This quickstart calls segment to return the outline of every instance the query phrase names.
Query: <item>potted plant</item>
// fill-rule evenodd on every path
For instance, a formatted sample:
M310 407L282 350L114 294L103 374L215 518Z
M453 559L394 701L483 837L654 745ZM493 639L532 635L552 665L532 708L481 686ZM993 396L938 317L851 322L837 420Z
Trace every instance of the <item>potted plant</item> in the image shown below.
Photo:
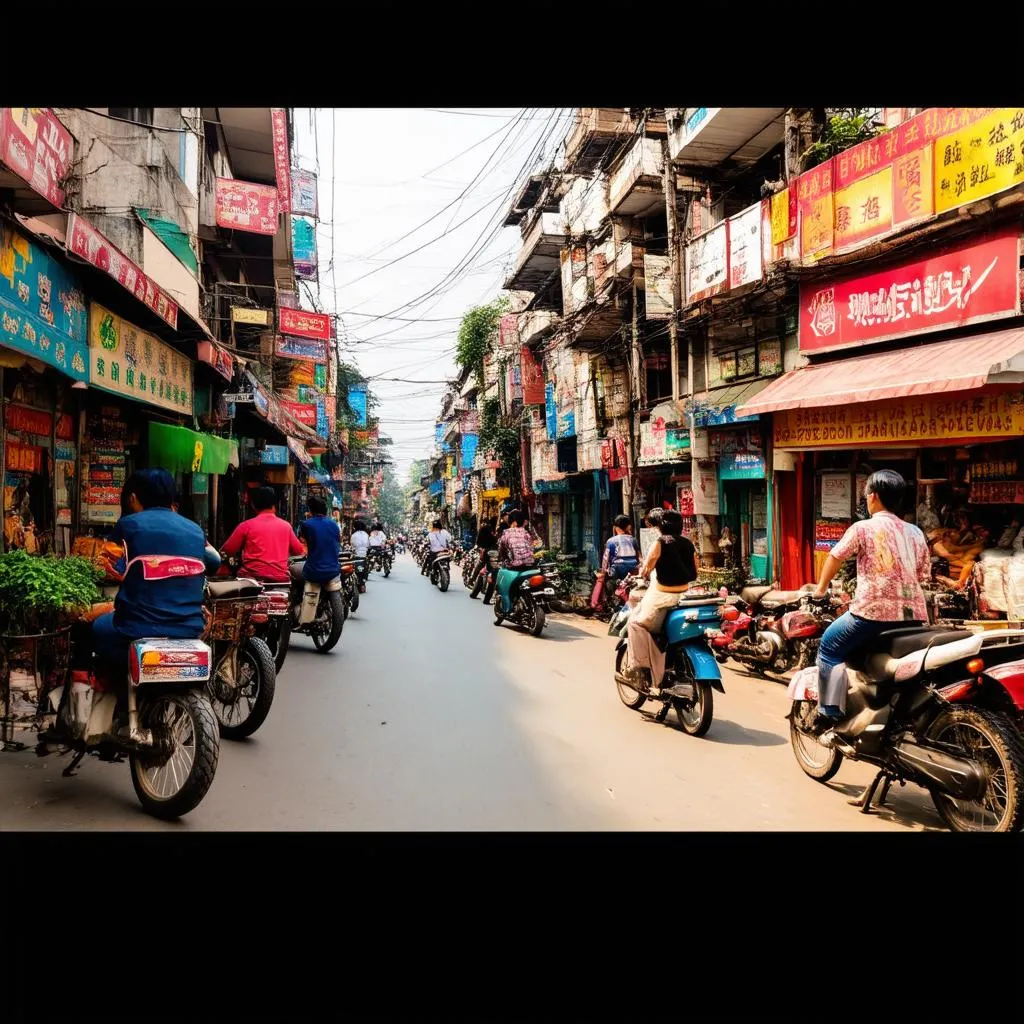
M67 627L102 597L97 585L101 575L90 560L78 557L31 556L21 549L0 555L0 635L4 638L55 633Z

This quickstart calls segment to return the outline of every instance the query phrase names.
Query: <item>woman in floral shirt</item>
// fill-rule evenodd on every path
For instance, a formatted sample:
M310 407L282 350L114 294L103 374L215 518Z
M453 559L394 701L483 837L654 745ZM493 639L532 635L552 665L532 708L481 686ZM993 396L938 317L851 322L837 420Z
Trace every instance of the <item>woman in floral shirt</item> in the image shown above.
M850 609L828 627L822 637L818 655L819 683L819 710L822 718L834 721L843 717L846 692L845 658L884 631L927 621L927 607L921 584L930 580L931 564L926 540L918 527L905 522L890 509L899 509L906 487L904 479L893 470L880 470L870 476L865 485L865 495L870 518L853 524L826 558L814 596L820 599L845 560L857 556L857 586Z

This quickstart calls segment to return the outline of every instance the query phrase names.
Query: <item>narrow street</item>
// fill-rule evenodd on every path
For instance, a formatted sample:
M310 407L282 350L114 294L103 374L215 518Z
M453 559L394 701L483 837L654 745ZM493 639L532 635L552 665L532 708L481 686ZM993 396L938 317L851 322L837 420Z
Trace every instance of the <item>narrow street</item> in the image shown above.
M830 786L821 786L801 774L788 744L785 686L726 671L724 697L716 694L715 721L707 737L693 740L676 727L673 716L664 724L621 705L611 678L612 643L603 624L565 615L554 615L540 640L506 625L496 630L490 609L469 601L457 575L446 595L429 586L409 556L402 556L389 580L374 574L356 617L347 622L341 643L332 655L318 656L306 638L295 640L280 678L274 707L265 726L248 742L223 744L215 782L204 803L178 823L161 823L144 814L135 799L127 765L107 765L88 757L72 780L60 777L67 759L39 759L30 751L0 754L0 829L219 830L919 830L940 827L926 793L909 786L890 795L891 807L865 817L846 803L871 777L871 769L846 763Z

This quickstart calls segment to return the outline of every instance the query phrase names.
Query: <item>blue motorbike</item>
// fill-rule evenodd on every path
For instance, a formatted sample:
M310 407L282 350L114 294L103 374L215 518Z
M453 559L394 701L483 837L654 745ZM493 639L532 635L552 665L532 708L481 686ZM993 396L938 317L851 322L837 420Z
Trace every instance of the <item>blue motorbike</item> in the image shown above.
M626 626L632 607L628 602L616 613L609 627L609 634L620 638L616 646L615 679L620 698L627 707L638 711L648 700L660 702L662 706L655 719L660 722L664 721L670 709L674 707L681 728L690 735L700 737L707 733L713 720L713 689L725 694L720 668L705 635L707 631L720 628L721 620L736 616L736 608L725 607L725 599L712 593L691 591L680 593L678 605L668 611L662 628L655 638L657 645L666 655L665 674L660 688L654 688L648 680L634 682L622 672L626 652Z
M501 567L497 572L494 596L494 624L499 627L506 618L535 637L540 635L545 626L548 600L556 595L553 585L553 566L543 563L527 569L517 570Z

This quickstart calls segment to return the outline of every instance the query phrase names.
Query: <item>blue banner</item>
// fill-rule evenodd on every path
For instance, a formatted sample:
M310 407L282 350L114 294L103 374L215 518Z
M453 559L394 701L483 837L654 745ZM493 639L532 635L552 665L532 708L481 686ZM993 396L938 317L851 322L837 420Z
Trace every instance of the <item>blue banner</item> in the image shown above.
M317 413L317 418L316 433L322 437L327 437L329 433L329 424L326 412L326 406L323 398L319 398L315 401Z
M547 438L552 441L557 439L558 419L557 410L555 402L554 383L546 383L545 388L545 409Z
M301 217L292 217L292 226L293 258L296 277L300 279L317 279L317 257L315 227L315 222Z
M262 465L283 466L288 466L288 449L286 446L268 445L260 452L260 462Z
M462 439L461 462L463 468L472 468L478 445L478 435L472 434L463 434Z
M349 406L356 418L355 426L362 428L366 426L367 420L367 396L365 386L350 387L348 391L347 401Z
M88 319L84 292L76 277L41 248L4 223L0 232L0 344L53 366L75 380L86 381L88 377Z

